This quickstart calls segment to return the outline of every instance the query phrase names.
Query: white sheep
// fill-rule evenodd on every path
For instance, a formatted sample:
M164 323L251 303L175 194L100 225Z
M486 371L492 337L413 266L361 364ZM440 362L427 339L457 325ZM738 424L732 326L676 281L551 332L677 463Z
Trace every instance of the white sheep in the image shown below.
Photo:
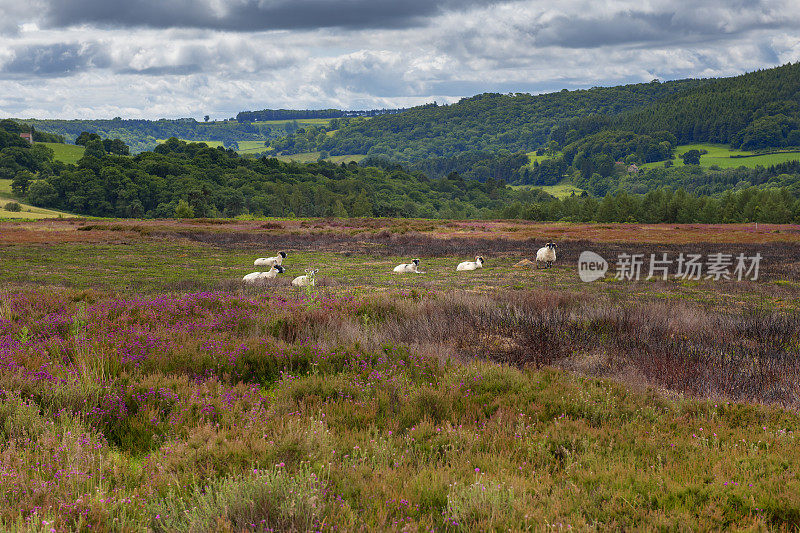
M279 251L277 255L273 257L263 258L259 258L254 261L254 266L273 266L282 265L283 259L287 257L287 253L283 251Z
M425 273L418 270L420 259L413 259L411 263L401 264L393 268L394 273L416 273L420 274Z
M476 256L475 261L468 261L462 262L458 264L456 270L459 271L469 271L476 270L483 267L484 259L482 256Z
M552 267L552 263L556 261L556 250L555 252L556 244L553 242L549 241L546 245L538 250L536 256L536 263L537 269L540 262L546 263L546 268Z
M318 271L318 269L305 269L306 275L299 276L293 279L291 283L293 286L300 287L311 286L311 287L315 286L315 275Z
M277 274L284 272L284 268L279 265L272 265L269 271L263 272L253 272L244 276L242 281L246 284L259 284L263 283L267 280L276 278Z

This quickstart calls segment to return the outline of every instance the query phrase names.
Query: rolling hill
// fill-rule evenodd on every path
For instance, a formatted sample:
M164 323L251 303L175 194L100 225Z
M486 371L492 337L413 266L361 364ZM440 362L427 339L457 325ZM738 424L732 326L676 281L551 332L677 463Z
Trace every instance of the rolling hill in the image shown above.
M652 133L658 131L668 131L674 134L680 143L704 142L711 143L731 143L735 148L758 149L800 144L800 62L758 71L734 77L717 79L668 96L645 107L627 112L619 117L615 126L639 133Z

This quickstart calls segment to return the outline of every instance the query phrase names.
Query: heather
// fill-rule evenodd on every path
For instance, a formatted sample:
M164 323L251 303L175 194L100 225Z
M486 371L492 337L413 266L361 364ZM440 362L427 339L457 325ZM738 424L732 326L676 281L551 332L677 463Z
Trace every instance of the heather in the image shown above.
M386 229L281 221L263 232L299 239L286 260L290 276L314 265L322 269L318 287L295 290L284 278L262 288L244 288L237 282L257 255L247 232L198 222L193 226L103 225L84 232L47 222L4 226L3 279L0 296L0 529L39 531L451 531L573 529L795 529L800 523L799 453L795 441L800 320L797 309L796 258L791 227L768 228L766 236L788 239L765 248L764 279L757 282L611 282L581 284L566 258L547 272L514 268L533 226L496 224L504 229L485 267L466 278L452 270L456 252L490 230L477 226L459 241L468 226L454 225L443 243L414 229L399 234ZM610 239L604 249L676 246L625 240L667 231L622 228L582 228ZM380 273L398 261L401 247L427 248L423 263L431 275L406 278ZM347 236L354 230L389 234L380 247L357 249ZM670 229L676 243L697 231L716 236L715 227ZM319 231L317 247L302 247L304 231ZM585 243L563 241L567 259ZM739 243L748 254L758 245Z
M223 293L196 293L118 298L89 293L58 293L25 290L5 294L0 329L3 447L3 519L8 527L182 530L439 529L524 528L559 522L577 527L670 524L685 527L783 525L795 523L796 479L783 466L797 462L792 430L798 417L791 411L718 401L668 401L651 392L633 392L618 384L541 368L564 351L557 330L570 322L555 317L576 304L543 293L534 304L394 294L376 300L316 295L312 298ZM774 334L776 346L785 346L780 361L756 377L719 365L722 382L744 379L762 386L742 393L750 399L784 390L798 349L796 316L729 324L736 331L751 329L753 339ZM661 357L674 368L649 376L655 384L665 374L678 382L704 384L695 373L704 358ZM603 328L610 349L636 320L604 316L584 328ZM515 355L514 339L503 328L511 313L525 314L528 349ZM705 357L721 359L728 346L705 346ZM465 323L460 344L446 324ZM794 403L794 395L789 395L765 399ZM506 358L514 366L485 362ZM741 357L764 357L752 349ZM674 342L687 349L692 338ZM524 366L518 357L534 357Z

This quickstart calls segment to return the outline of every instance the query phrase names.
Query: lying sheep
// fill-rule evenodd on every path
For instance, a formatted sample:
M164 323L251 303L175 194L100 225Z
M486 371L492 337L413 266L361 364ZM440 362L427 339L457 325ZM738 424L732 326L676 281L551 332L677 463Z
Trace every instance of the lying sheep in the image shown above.
M311 286L311 287L315 286L315 275L318 271L318 269L305 269L306 275L299 276L293 279L291 283L293 286L300 287Z
M552 263L556 261L556 251L555 253L556 243L549 241L546 245L538 250L536 256L536 263L537 269L540 262L546 263L546 268L552 267Z
M279 251L277 255L273 257L263 258L259 258L254 261L254 266L275 266L282 265L283 259L287 257L287 253L283 251Z
M418 270L420 259L413 259L411 263L401 264L393 268L394 273L416 273L420 274L425 273Z
M277 274L284 272L284 268L279 265L272 265L269 271L263 272L253 272L244 276L242 281L246 284L258 284L263 283L268 280L276 278Z
M469 271L476 270L483 267L484 259L482 256L476 256L475 261L468 261L462 262L458 264L456 270L459 271Z

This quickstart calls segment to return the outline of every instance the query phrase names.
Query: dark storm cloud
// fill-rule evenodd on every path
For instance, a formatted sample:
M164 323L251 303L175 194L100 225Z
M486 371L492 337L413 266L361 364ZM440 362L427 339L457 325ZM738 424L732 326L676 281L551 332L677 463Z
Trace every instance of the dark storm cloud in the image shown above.
M373 28L404 28L423 24L426 18L444 11L455 10L496 3L491 0L279 0L200 1L192 0L131 0L124 2L110 2L106 0L50 0L45 11L45 23L52 28L84 24L99 26L167 28L184 27L234 31L257 31L283 29L303 29L338 27L354 29Z
M104 68L110 65L110 58L98 45L60 44L18 46L13 49L12 58L0 67L0 72L17 77L44 77L48 78L68 76L95 68Z
M656 46L663 43L694 42L727 38L757 29L776 29L782 26L792 27L785 21L752 17L750 20L738 20L732 23L713 17L706 18L687 16L685 12L673 10L655 13L631 11L616 13L608 18L600 14L585 16L559 16L544 24L532 27L528 31L534 38L535 45L544 46L557 46L569 48L586 48L633 43Z

